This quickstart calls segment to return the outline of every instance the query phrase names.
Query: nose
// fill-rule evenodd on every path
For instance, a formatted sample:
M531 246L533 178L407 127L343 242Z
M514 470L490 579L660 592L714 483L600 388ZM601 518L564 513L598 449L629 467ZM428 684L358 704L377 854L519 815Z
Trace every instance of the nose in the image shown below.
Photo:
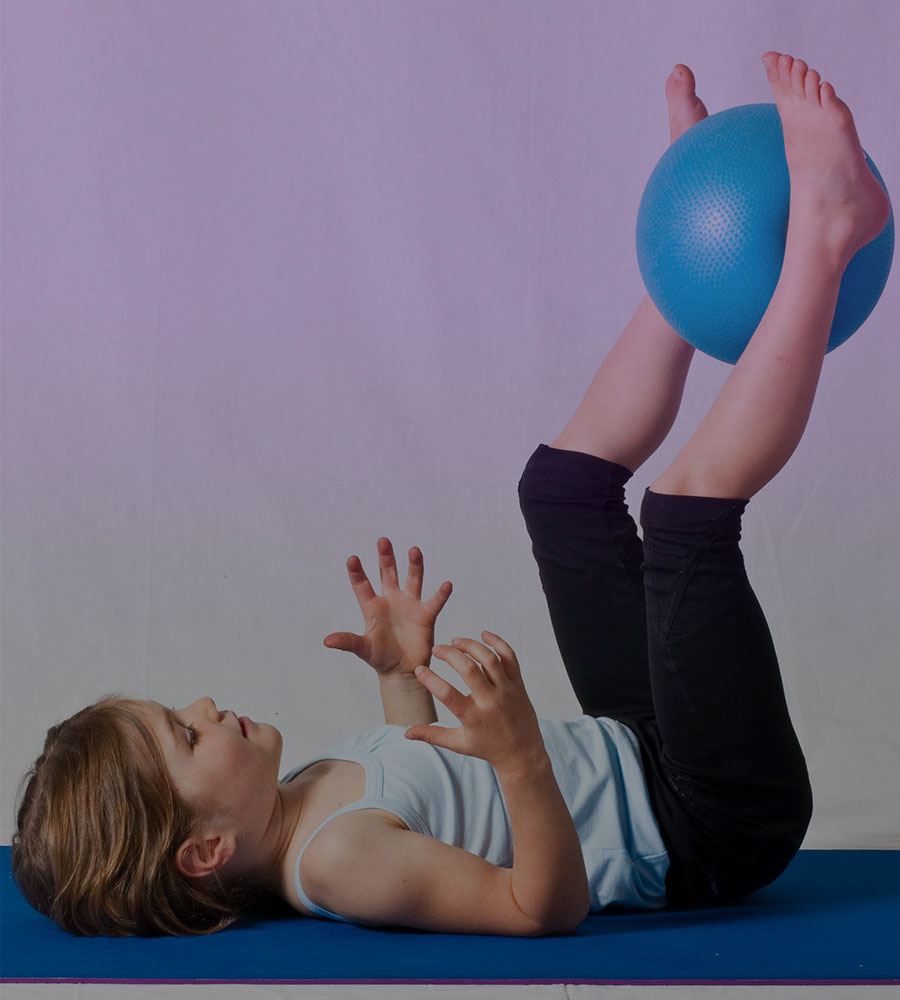
M181 710L183 714L196 714L201 716L202 718L220 720L220 714L213 699L209 697L203 697Z

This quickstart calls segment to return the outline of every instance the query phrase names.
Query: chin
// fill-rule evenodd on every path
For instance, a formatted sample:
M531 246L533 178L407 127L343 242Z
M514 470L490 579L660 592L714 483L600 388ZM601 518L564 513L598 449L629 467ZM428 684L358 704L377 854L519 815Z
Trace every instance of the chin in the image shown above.
M280 761L283 745L283 736L279 729L272 725L268 725L268 729L271 730L273 746L277 748L277 753Z

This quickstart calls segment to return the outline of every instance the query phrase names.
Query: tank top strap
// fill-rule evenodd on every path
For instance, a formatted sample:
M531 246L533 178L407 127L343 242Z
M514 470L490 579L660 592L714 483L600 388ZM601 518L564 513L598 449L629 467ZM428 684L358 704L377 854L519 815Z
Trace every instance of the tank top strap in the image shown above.
M317 915L344 922L352 923L353 921L316 904L310 899L303 889L300 872L302 858L306 849L325 826L340 815L365 809L377 809L388 812L396 816L413 832L426 833L425 823L416 811L402 802L373 795L364 795L363 797L337 810L320 823L303 844L295 862L294 885L298 897L305 907Z

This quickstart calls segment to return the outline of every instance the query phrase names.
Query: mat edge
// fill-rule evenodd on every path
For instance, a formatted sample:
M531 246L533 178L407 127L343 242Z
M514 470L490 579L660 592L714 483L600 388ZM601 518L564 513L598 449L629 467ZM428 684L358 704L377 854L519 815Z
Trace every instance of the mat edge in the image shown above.
M117 979L79 978L12 978L0 977L0 984L115 985L301 985L586 985L615 986L725 986L732 985L765 986L827 986L860 985L885 986L900 985L900 979L654 979L450 979L422 979L400 978L378 979Z

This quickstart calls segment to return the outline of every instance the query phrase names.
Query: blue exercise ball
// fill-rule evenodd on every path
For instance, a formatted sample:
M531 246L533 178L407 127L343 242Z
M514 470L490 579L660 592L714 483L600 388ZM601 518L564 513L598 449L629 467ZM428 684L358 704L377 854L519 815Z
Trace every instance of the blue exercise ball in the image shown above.
M688 342L705 353L729 363L736 363L768 306L781 272L787 231L790 187L780 118L775 104L751 104L725 110L700 121L670 146L652 172L640 202L636 232L638 263L647 291L668 323ZM829 352L848 339L868 317L884 289L892 262L894 243L893 211L882 233L853 256L843 277L828 346ZM867 155L868 164L882 187L887 190L877 169Z

